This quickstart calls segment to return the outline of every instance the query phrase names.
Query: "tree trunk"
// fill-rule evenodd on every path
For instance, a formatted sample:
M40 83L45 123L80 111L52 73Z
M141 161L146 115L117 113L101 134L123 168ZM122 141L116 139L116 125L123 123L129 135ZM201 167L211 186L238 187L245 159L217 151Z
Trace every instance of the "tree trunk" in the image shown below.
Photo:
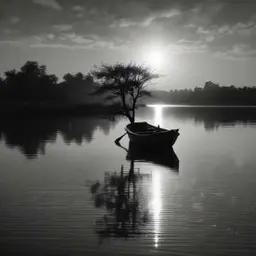
M134 124L135 121L135 107L133 107L132 114L132 118Z
M136 98L133 100L132 109L132 114L133 124L135 121L135 115L136 101L137 101Z
M134 116L131 116L131 115L126 104L125 97L125 96L124 92L121 96L121 98L123 106L124 112L125 112L125 116L129 119L130 123L134 123Z
M126 115L130 122L131 123L133 124L134 123L134 119L129 115Z

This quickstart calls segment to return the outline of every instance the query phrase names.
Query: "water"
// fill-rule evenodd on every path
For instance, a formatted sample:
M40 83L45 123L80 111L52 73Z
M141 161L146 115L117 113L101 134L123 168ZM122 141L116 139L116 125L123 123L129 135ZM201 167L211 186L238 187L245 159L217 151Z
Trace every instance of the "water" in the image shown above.
M256 176L256 108L237 108L155 107L141 109L137 118L168 128L180 128L180 135L174 147L175 154L179 161L178 165L168 165L149 159L140 162L127 160L127 152L112 142L124 133L125 120L110 121L106 118L93 117L83 118L27 119L10 119L0 120L0 165L0 253L4 255L52 255L132 255L256 255L256 188L255 184ZM95 207L96 202L90 188L98 180L103 185L106 171L110 175L115 171L120 175L120 167L124 164L124 171L129 170L132 163L145 177L136 184L136 197L140 198L138 212L142 213L147 212L147 217L141 215L141 221L136 227L140 232L131 232L131 224L127 224L129 235L125 238L123 234L115 235L109 233L99 234L99 229L103 228L107 218L113 219L112 207ZM121 142L124 147L128 147L128 140L125 136ZM130 198L134 201L133 193Z

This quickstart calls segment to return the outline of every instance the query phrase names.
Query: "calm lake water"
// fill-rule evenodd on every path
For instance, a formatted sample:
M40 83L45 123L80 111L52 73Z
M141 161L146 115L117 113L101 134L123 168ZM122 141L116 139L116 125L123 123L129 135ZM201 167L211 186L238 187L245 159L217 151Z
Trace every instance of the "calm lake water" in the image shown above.
M114 140L123 134L126 121L121 119L114 121L103 117L39 119L5 119L0 122L0 250L1 255L144 255L256 255L256 108L153 107L140 109L137 120L143 120L168 128L179 128L181 134L174 146L175 155L170 152L170 162L146 157L140 161L127 156L127 151L115 145ZM95 195L91 193L92 186L97 180L101 185L101 194L104 182L116 171L116 175L120 175L120 169L123 164L125 170L129 170L133 164L142 177L132 188L137 190L130 197L139 213L131 213L132 219L116 216L117 212L113 207L102 205ZM113 232L114 229L121 230L120 225L126 226L127 234ZM124 137L121 144L128 149L128 138ZM114 222L118 218L123 220L122 224ZM135 226L131 225L137 220Z

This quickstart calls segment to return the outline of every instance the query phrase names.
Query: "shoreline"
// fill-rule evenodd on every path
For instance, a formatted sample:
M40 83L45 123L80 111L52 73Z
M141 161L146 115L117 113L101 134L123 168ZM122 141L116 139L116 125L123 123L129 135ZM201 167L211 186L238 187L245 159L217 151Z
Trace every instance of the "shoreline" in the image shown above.
M109 105L93 104L40 104L9 104L0 104L0 116L7 117L39 117L44 116L48 117L63 116L102 116L100 115L109 116L116 116L120 114L118 105L107 106ZM237 108L235 109L249 108L251 109L256 108L256 105L204 105L172 104L141 104L141 108L149 107L150 108L160 107L163 108L202 108L228 109Z

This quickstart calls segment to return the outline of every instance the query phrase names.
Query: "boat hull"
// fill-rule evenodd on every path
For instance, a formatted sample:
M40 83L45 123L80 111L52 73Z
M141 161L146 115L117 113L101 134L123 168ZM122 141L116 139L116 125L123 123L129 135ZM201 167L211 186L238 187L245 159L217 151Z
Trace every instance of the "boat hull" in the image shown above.
M178 129L174 130L167 130L152 126L146 123L136 123L132 125L130 124L126 126L126 131L129 137L131 143L137 143L150 146L154 146L158 145L161 146L165 145L169 145L173 146L175 143L179 135L179 131ZM135 125L135 127L140 125L142 124L146 126L147 124L149 127L153 127L151 131L142 132L138 132L135 130L137 129L133 130L133 126ZM158 129L160 130L158 132L157 128Z

